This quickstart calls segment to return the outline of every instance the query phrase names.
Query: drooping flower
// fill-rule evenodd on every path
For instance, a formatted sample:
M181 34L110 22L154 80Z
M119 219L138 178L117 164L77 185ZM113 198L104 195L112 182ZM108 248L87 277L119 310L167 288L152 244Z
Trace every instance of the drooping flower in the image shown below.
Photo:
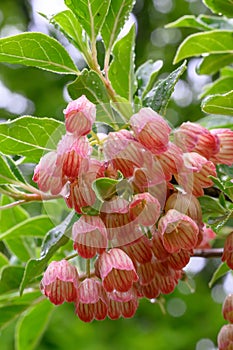
M80 319L85 322L90 322L94 319L101 320L105 319L107 315L107 299L106 294L102 287L101 282L93 278L87 278L80 283L77 293L77 297L75 307L75 312Z
M184 164L178 175L174 174L177 181L183 188L187 193L191 193L197 197L204 195L203 188L207 188L213 186L213 181L209 177L210 175L216 177L216 170L215 165L204 157L195 152L191 152L189 153L184 153L183 156Z
M158 154L162 153L166 151L168 146L169 136L171 129L167 123L163 118L150 108L142 108L138 113L133 115L130 119L130 124L139 142L153 153Z
M145 193L136 194L133 198L130 204L129 210L131 219L142 225L147 226L151 226L156 223L160 215L160 204L158 200L149 193L147 192L143 192Z
M174 131L174 140L175 144L181 148L185 152L196 152L208 159L216 154L219 150L219 139L213 134L208 130L201 125L189 122L184 122L178 129Z
M152 257L152 250L151 241L144 235L141 236L141 237L134 241L129 243L128 244L121 247L122 251L123 249L131 259L133 262L137 262L142 264L151 261Z
M218 350L232 350L233 348L233 324L227 324L229 325L225 325L221 328L217 338L218 344Z
M195 248L202 249L207 249L211 248L211 246L210 242L216 237L216 233L210 228L212 227L207 227L206 224L202 225L204 226L200 228L199 235L200 236L198 240L200 240Z
M35 167L34 172L33 181L37 183L40 190L44 192L50 191L52 195L56 195L60 193L62 189L63 185L62 176L62 169L61 167L56 165L57 157L57 156L56 152L49 152L41 158L39 164Z
M224 249L222 257L222 261L224 262L225 261L230 268L233 269L233 232L231 232L227 237L224 244Z
M199 229L196 223L190 217L186 215L181 213L174 209L170 209L159 221L158 226L158 231L161 236L165 249L170 253L174 253L179 251L182 249L189 250L194 248L197 242L198 235Z
M107 161L111 161L111 162L115 168L122 172L123 175L127 178L132 176L135 168L139 167L143 164L143 160L144 152L142 147L140 143L136 141L136 140L130 132L126 130L121 130L118 132L109 132L108 137L103 146L103 152Z
M89 144L88 139L84 136L77 138L72 134L65 134L62 138L58 145L57 150L57 160L56 165L62 167L62 171L63 177L67 177L67 180L72 181L76 179L82 172L87 172L89 165L89 157L91 153L91 147Z
M41 289L43 293L48 297L53 304L58 305L63 303L64 301L71 302L76 300L78 284L78 279L79 277L76 268L64 259L60 261L52 261L45 272L41 282Z
M233 294L229 294L225 299L222 308L222 312L224 319L231 323L233 323Z
M211 130L211 134L215 136L219 139L220 146L219 151L210 158L211 161L215 164L225 164L231 166L233 163L233 131L229 129L225 129L219 128L221 129L213 129Z
M200 203L195 196L190 193L186 193L186 194L179 192L175 192L167 199L165 207L165 212L166 212L170 209L174 209L192 218L198 225L199 226L203 226L202 221L202 210L200 204Z
M117 291L113 291L113 292L107 294L108 296L109 301L108 306L108 317L113 320L117 319L121 317L125 318L129 318L133 317L138 307L138 298L136 293L134 289L132 288L126 292L121 293Z
M132 261L126 253L122 250L118 248L114 248L104 253L98 258L97 269L98 267L100 277L101 277L104 289L108 292L112 292L114 290L121 292L127 292L138 279L138 276Z
M97 253L101 254L106 250L107 246L107 233L106 228L102 220L97 216L82 215L80 219L73 224L72 233L72 237L74 241L74 248L82 258L93 258Z
M75 134L76 137L79 136L87 135L91 130L96 117L96 106L87 99L85 95L83 95L77 99L70 102L64 111L65 116L65 120L66 130L71 133Z

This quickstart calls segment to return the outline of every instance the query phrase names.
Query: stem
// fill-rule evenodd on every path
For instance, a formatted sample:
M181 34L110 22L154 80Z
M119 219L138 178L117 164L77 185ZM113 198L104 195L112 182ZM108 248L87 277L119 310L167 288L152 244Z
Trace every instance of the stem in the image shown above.
M1 206L0 207L0 211L2 210L6 210L14 207L18 205L20 205L27 202L25 201L27 200L20 200L15 202L14 202Z
M191 256L198 257L209 258L213 258L222 257L223 252L223 248L211 248L209 249L196 249L194 250L194 254Z
M87 278L90 278L91 276L90 263L90 259L87 259L86 262L86 272Z
M67 260L67 261L72 259L78 256L78 255L79 254L75 253L71 255L66 257L65 260Z

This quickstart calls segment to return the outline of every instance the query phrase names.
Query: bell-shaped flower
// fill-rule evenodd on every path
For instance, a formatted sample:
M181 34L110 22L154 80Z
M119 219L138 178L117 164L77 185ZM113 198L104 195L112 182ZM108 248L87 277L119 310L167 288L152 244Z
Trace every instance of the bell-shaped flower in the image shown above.
M183 188L187 193L191 193L197 197L204 195L203 188L207 188L213 186L213 181L209 177L210 175L216 177L216 170L215 165L204 157L195 152L188 153L184 153L183 156L184 164L177 176L175 173L175 177L177 181Z
M233 294L229 294L225 299L222 308L222 312L224 319L231 323L233 323Z
M106 250L107 246L107 233L106 228L102 220L97 216L82 215L79 220L74 223L72 230L72 237L74 241L74 248L82 258L93 258L97 253L100 254Z
M146 226L151 226L156 223L160 215L160 210L161 212L159 201L149 193L145 191L145 193L136 194L133 198L130 204L129 210L131 219L141 225Z
M133 262L141 263L142 264L148 262L150 262L152 258L152 247L151 242L142 232L142 236L136 240L127 244L127 245L122 246L121 249L125 251L128 256L130 257Z
M134 132L136 137L139 142L153 153L158 154L162 153L166 151L168 146L169 136L171 129L167 123L163 118L150 108L142 108L138 113L133 115L130 119L130 124Z
M109 133L106 141L103 146L103 152L106 160L111 162L115 168L120 171L126 178L131 177L135 168L140 167L143 163L143 158L145 150L144 150L140 143L136 141L136 140L130 132L126 130L122 130L118 132L113 132Z
M116 290L120 292L127 292L138 279L138 276L132 261L126 253L122 250L118 248L114 248L109 251L104 253L100 256L99 256L97 265L104 289L108 292L112 292L112 291Z
M77 293L77 298L75 306L75 312L80 319L85 322L90 322L94 319L101 320L105 319L107 315L107 299L106 294L102 287L101 282L93 278L87 278L80 283Z
M108 296L109 301L108 306L108 317L113 320L115 320L121 317L126 318L130 318L134 316L138 307L138 298L136 293L134 289L132 288L126 292L121 293L117 291L113 291L113 292L107 294Z
M233 131L229 129L223 129L219 128L221 129L212 129L210 133L219 139L220 148L219 146L219 151L213 155L210 159L214 164L225 164L231 166L233 163Z
M181 249L190 250L194 248L197 242L198 237L199 229L196 223L188 216L177 211L178 210L171 209L159 220L158 227L158 231L161 236L165 249L170 253L174 253L180 251Z
M33 181L37 183L40 190L44 192L50 191L52 195L56 195L60 193L62 189L63 185L62 176L62 170L61 166L57 166L56 163L57 159L57 155L56 152L49 152L40 159L40 161L35 168L34 171Z
M64 109L66 130L71 133L75 134L76 137L79 136L87 135L91 130L96 117L96 106L87 99L85 95L83 95L77 99L70 102L65 110Z
M61 166L62 170L63 176L67 178L67 180L72 181L76 179L80 174L87 171L89 166L89 157L91 153L91 147L89 144L88 139L84 136L77 138L72 134L65 134L62 138L58 145L57 150L57 163L56 161L57 166Z
M71 302L76 300L78 284L78 277L79 279L78 273L75 267L65 260L64 259L60 261L52 261L49 265L43 276L40 287L43 294L47 296L53 304L58 305L63 303L64 301Z
M232 269L233 269L233 232L231 232L227 237L225 240L224 247L223 256L222 254L222 259L223 263L225 261L228 266Z
M218 350L232 350L233 348L233 324L227 324L229 325L224 325L220 330L217 340L218 344Z
M208 159L219 151L219 139L213 134L208 130L201 125L189 122L184 122L178 129L174 131L174 143L178 146L185 152L196 152Z

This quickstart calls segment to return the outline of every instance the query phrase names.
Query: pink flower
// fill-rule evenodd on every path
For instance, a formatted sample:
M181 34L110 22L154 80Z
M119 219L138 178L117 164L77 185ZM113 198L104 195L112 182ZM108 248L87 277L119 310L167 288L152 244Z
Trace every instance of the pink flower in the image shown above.
M74 135L70 135L66 134L62 138L58 145L57 150L57 160L56 165L62 167L62 172L64 177L65 177L71 181L76 179L82 172L87 172L89 165L89 157L91 153L91 148L89 144L88 139L84 136L77 139Z
M140 167L143 163L143 158L144 154L143 149L140 143L136 141L136 140L130 132L126 130L122 130L118 132L113 132L109 133L106 141L103 146L103 150L106 160L111 161L113 165L116 169L120 170L125 177L131 177L135 168Z
M138 223L145 226L150 226L156 223L160 215L160 205L157 199L147 192L144 193L136 194L130 204L130 215L131 219L136 221Z
M108 293L109 302L108 307L108 317L113 320L120 318L121 316L125 318L129 318L133 317L138 307L138 298L136 293L134 289L132 288L126 292L122 293L115 291Z
M181 148L185 152L196 152L208 159L219 151L219 142L218 138L205 128L198 124L187 122L181 125L174 133L174 140L175 144Z
M218 344L218 350L232 350L233 348L233 324L227 324L229 325L225 325L221 328L217 338Z
M62 189L63 185L62 180L62 168L56 165L57 157L57 156L56 152L49 152L41 158L39 164L35 167L34 172L33 181L37 183L40 190L44 192L50 191L52 195L56 195L60 193Z
M179 212L171 208L159 221L158 226L158 231L161 236L165 249L170 253L174 253L179 251L182 249L189 250L194 248L197 242L198 235L199 229L197 225L190 217Z
M150 283L154 278L156 273L154 264L153 260L142 264L138 264L136 270L139 277L139 281L140 285L146 285Z
M78 281L78 273L75 267L70 264L70 263L63 259L64 260L58 261L52 261L45 272L41 282L41 289L44 295L48 297L53 304L57 305L61 304L65 301L70 302L75 301L77 295Z
M74 241L74 248L82 258L93 258L97 253L101 254L106 250L107 246L107 233L106 228L102 220L98 216L94 216L82 215L80 219L73 224L72 233L72 237Z
M188 153L184 153L183 156L184 163L183 167L177 175L175 174L177 181L183 188L187 193L191 193L197 197L204 195L203 188L207 188L213 186L213 181L209 177L210 175L216 177L216 171L215 166L213 163L197 153L193 152Z
M169 136L171 129L168 125L166 121L159 115L150 108L142 108L138 113L133 115L130 120L131 126L139 142L153 153L158 154L162 153L166 151L168 146Z
M200 204L200 203L196 197L190 193L184 194L180 192L175 192L169 197L168 198L165 207L165 212L166 212L170 209L174 209L184 214L185 214L194 220L198 225L202 227L203 226L202 221L202 210Z
M231 323L233 323L233 294L229 294L225 299L222 308L222 312L224 319Z
M208 227L204 224L200 229L199 236L200 234L200 241L195 248L202 249L206 249L211 248L211 246L210 242L216 238L216 233L209 227Z
M219 151L213 155L210 159L214 164L225 164L231 166L233 163L233 131L229 129L223 129L219 128L221 129L213 129L209 132L213 135L219 139L220 147Z
M130 257L133 262L137 262L142 264L151 261L152 257L152 252L151 241L145 236L143 235L135 241L131 242L128 244L121 247L122 250L126 252L126 254Z
M77 298L75 308L75 312L80 319L85 322L90 322L94 319L101 320L105 319L107 315L107 299L106 294L103 289L101 284L98 280L91 278L86 278L80 285L77 292Z
M155 156L155 157L159 162L161 167L163 171L164 177L166 181L170 181L171 180L173 175L178 173L181 168L182 168L183 164L182 152L180 148L173 143L169 141L168 146L166 151L160 154Z
M101 277L104 289L108 292L112 292L114 290L121 292L127 292L138 279L136 271L132 261L126 253L120 249L114 248L109 251L102 254L98 259L98 264L97 264L100 276Z
M170 254L165 248L161 236L157 230L153 227L151 231L152 235L152 250L154 255L157 259L161 261L165 261L167 259Z
M184 268L189 262L191 254L192 254L192 250L182 250L184 249L180 250L180 251L169 255L166 261L171 268L175 270L180 270Z
M88 165L88 172L81 172L76 180L69 184L69 194L65 198L68 208L74 208L77 213L82 213L82 207L90 206L91 207L95 205L96 199L96 195L92 188L93 181L100 177L104 177L104 171L103 164L99 161L95 159L91 158Z
M75 136L80 136L87 135L91 130L96 117L96 106L87 99L85 95L80 96L82 97L70 102L65 110L64 109L66 130L71 133L75 134Z
M224 251L222 257L222 261L224 262L225 260L227 264L232 270L233 268L233 232L231 232L227 237L224 244Z

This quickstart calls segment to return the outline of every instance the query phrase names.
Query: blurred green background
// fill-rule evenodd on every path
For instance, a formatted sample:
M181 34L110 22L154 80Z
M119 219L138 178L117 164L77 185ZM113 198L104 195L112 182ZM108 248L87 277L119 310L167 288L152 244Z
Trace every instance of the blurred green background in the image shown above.
M192 293L185 282L181 282L173 294L164 297L165 316L157 303L143 299L134 319L113 321L107 320L90 324L85 324L78 320L74 313L73 305L63 305L55 308L47 329L36 349L43 350L53 349L62 350L68 349L103 350L133 349L184 350L215 350L217 334L224 321L221 314L221 304L226 294L233 291L233 284L231 276L215 285L211 291L208 287L208 282L220 261L213 259L206 263L203 259L195 259L190 269L189 283L196 293ZM51 117L63 120L63 112L68 100L65 85L73 78L69 76L62 76L31 68L0 64L0 120L13 119L20 115L28 114L43 117ZM179 44L186 36L194 31L187 29L165 29L164 25L183 15L192 14L209 13L200 0L137 0L132 18L137 24L136 67L149 58L164 60L164 65L159 77L164 77L175 68L172 63L175 52ZM1 37L12 35L28 30L44 32L58 38L66 47L80 68L84 65L79 53L51 26L36 11L53 14L61 10L62 0L37 0L33 1L21 0L0 0L0 31ZM207 76L198 76L195 72L195 68L198 63L198 59L190 59L188 66L188 70L177 85L168 109L167 116L171 123L175 126L186 120L198 120L204 116L198 99L202 86L212 79ZM14 350L14 321L8 328L3 330L0 335L0 350ZM201 270L200 274L194 275L197 270ZM101 44L99 54L101 57Z

